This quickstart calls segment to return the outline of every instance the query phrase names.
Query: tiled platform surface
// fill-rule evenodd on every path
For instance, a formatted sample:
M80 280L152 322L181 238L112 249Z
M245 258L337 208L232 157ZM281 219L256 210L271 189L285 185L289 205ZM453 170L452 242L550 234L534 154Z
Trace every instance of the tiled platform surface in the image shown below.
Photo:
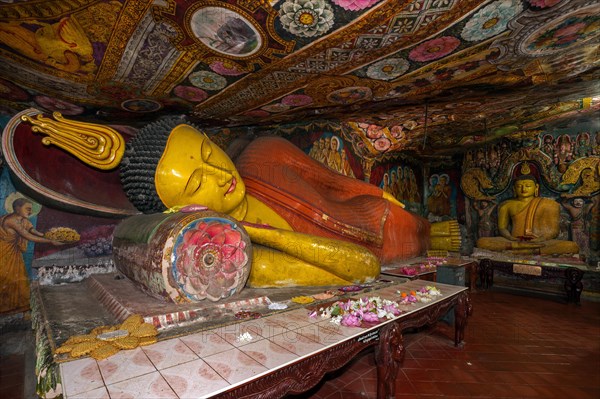
M156 397L167 398L195 398L208 397L271 372L314 353L336 345L350 338L367 333L370 329L340 326L320 317L309 318L307 309L300 308L235 324L228 325L165 340L152 345L120 352L110 358L98 361L87 358L61 363L62 387L66 398L111 397L146 398ZM400 319L416 311L447 300L466 288L436 283L443 295L432 298L431 302L401 305L404 314L400 315ZM357 293L355 297L370 296L379 296L386 299L399 299L398 290L416 291L426 283L416 280L365 293Z
M406 358L397 378L396 398L555 398L600 398L600 303L584 301L581 307L563 303L555 297L531 297L492 290L476 292L471 295L475 311L468 321L464 346L455 348L452 342L453 329L441 322L434 327L404 335L407 348ZM132 352L131 370L144 370L150 363L165 368L175 363L171 380L157 381L151 372L114 384L123 387L123 392L88 391L84 398L101 397L119 398L128 397L126 391L135 386L147 393L146 397L167 397L188 373L179 359L186 359L192 349L201 350L198 343L189 341L171 348L163 357L148 347ZM311 391L292 398L375 398L375 371L372 351L368 350L342 369L330 375ZM2 354L0 362L0 398L29 399L34 376L23 368L23 359L30 358L25 346L21 353ZM104 370L107 375L83 367L85 371L99 378L117 380L116 373L109 367ZM215 375L210 372L201 374L198 380L211 380ZM31 333L18 332L19 336L31 339ZM195 370L209 370L198 366ZM5 342L6 335L0 337Z

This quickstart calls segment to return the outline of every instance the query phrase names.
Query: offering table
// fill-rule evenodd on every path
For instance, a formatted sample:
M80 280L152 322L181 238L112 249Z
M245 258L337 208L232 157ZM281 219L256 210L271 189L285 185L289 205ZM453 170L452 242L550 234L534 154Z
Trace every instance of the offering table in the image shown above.
M402 332L407 329L433 324L453 307L455 314L455 346L463 340L465 327L470 309L470 298L466 287L432 283L443 293L429 302L401 305L402 313L392 319L383 319L381 323L365 327L348 327L335 324L326 318L308 316L310 306L276 313L260 318L173 338L129 351L123 351L107 359L97 361L88 357L59 364L65 398L88 397L92 392L99 397L120 396L133 387L139 398L149 396L170 398L197 397L231 398L252 397L281 397L288 393L301 393L315 386L326 373L341 368L367 347L375 346L379 398L393 398L397 371L401 366L404 350ZM366 292L355 293L352 298L377 296L385 299L400 300L399 291L416 291L428 282L416 280ZM174 352L185 354L187 362L173 366L164 359ZM135 365L140 375L125 381L125 374ZM144 379L150 382L138 385ZM167 347L166 354L159 355Z
M531 260L498 260L486 258L481 260L479 264L480 277L482 288L490 288L493 284L495 270L525 279L538 280L545 279L564 279L564 290L566 294L567 302L574 302L580 305L580 299L583 288L582 278L587 267L575 264L571 264L565 261L560 263L552 262L546 262Z

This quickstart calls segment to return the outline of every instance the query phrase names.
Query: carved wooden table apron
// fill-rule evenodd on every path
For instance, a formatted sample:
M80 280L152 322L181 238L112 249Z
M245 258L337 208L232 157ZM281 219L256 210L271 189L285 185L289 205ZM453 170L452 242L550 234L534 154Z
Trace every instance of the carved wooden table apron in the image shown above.
M375 357L377 368L378 390L377 395L379 399L395 398L395 380L405 353L402 331L411 328L416 328L433 324L453 308L455 317L455 334L454 341L457 346L463 341L467 318L472 313L472 307L466 287L456 287L456 292L445 296L439 301L409 312L365 330L363 334L348 339L305 358L287 365L259 378L212 397L213 398L278 398L290 393L302 393L314 387L328 372L336 370L348 363L360 352L367 347L375 346Z
M549 278L557 278L564 279L564 289L567 296L567 302L573 302L580 305L580 299L583 288L582 280L584 271L576 267L569 266L568 264L554 266L521 264L517 262L503 261L488 259L481 259L479 266L480 277L482 288L490 288L493 284L493 280L494 270L518 276L526 279ZM526 271L526 269L533 269L537 269L535 273Z

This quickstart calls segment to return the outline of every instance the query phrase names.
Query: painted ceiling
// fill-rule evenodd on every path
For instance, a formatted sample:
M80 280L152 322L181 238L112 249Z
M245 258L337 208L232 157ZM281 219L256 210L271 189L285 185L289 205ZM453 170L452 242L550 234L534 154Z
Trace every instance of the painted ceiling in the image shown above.
M596 0L410 0L194 0L0 0L0 111L8 115L33 106L44 111L60 111L65 117L115 124L142 124L167 114L186 114L197 124L208 129L272 127L322 120L339 120L348 133L368 139L380 153L417 149L423 154L445 153L510 134L546 127L579 117L597 120L600 107L599 67L600 5Z

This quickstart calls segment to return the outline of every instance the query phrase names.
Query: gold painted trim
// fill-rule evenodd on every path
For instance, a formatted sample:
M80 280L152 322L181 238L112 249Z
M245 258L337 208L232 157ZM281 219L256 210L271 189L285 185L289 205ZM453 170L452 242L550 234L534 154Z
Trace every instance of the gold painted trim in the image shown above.
M230 100L236 98L228 93L232 91L240 92L247 89L255 83L265 79L277 70L286 70L310 57L310 54L318 54L330 48L340 45L359 34L366 33L364 29L366 25L375 26L385 23L395 15L399 14L412 2L404 1L388 1L379 4L347 28L335 32L324 40L319 40L292 54L279 62L269 65L250 76L239 80L206 101L196 106L192 112L196 115L201 116L206 112L214 114L214 117L236 114L238 111L229 107L225 110L210 109L215 106L219 107L224 97ZM393 54L401 49L413 46L443 31L453 24L460 22L452 12L445 12L434 22L422 27L423 29L418 33L409 35L412 41L404 43L408 38L396 42L381 49L369 51L369 61L361 58L359 62L348 62L335 69L327 70L327 74L345 74L378 58ZM272 98L279 97L302 88L314 78L314 74L297 74L305 76L270 93ZM474 9L484 2L480 0L472 0L468 2L457 2L452 10ZM253 103L246 103L248 109L252 109L263 104L265 98L257 98ZM448 24L440 28L441 23Z
M95 3L99 3L99 0L45 0L43 1L35 1L21 2L14 4L6 4L0 5L0 21L5 20L18 20L25 21L31 19L41 19L56 18L68 15L80 9L85 8Z
M109 81L114 75L117 70L127 46L128 41L138 27L140 22L146 15L148 11L153 4L153 0L137 0L133 1L127 1L125 5L119 12L119 19L113 28L113 32L108 42L108 46L105 52L103 59L96 77L96 86L101 86L101 82Z
M32 132L47 134L42 140L43 145L54 145L75 156L86 164L102 170L108 170L113 169L119 165L125 150L125 142L122 136L115 130L107 126L75 121L64 119L60 113L54 111L53 116L54 120L47 118L40 114L34 116L22 115L20 119L33 125Z

